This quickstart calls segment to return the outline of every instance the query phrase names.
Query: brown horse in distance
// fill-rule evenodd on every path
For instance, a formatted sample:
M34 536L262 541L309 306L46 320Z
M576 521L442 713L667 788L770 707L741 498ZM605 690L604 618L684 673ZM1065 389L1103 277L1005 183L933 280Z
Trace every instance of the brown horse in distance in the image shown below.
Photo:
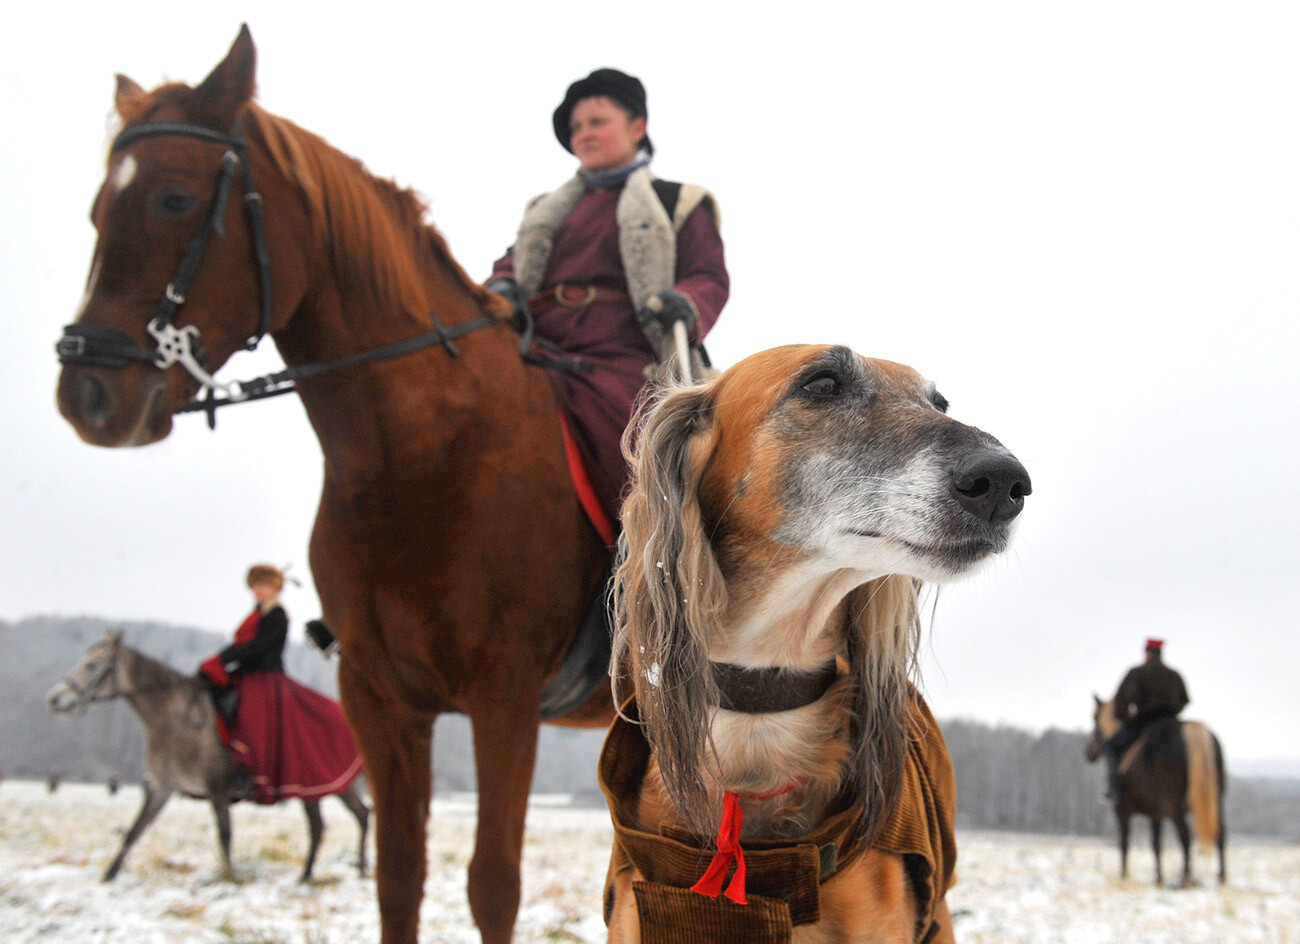
M441 712L464 712L472 721L479 793L477 835L467 879L472 914L487 944L510 940L520 898L520 859L544 685L556 672L601 581L608 556L570 486L555 400L544 372L523 363L505 304L466 277L414 194L375 177L320 138L252 104L256 50L245 27L225 58L197 88L172 83L148 92L119 75L116 107L126 132L149 123L168 122L116 143L92 215L98 234L86 295L75 325L88 345L103 336L152 349L147 327L163 295L183 297L175 322L201 332L207 370L215 371L265 326L289 367L343 358L427 332L486 320L483 329L397 358L348 366L300 381L298 391L325 455L323 491L310 543L310 561L326 620L340 639L340 698L364 756L376 813L378 894L384 944L416 942L425 864L433 723ZM168 436L174 411L193 397L199 382L179 369L160 369L149 357L103 364L82 360L66 365L57 388L60 410L85 441L100 446L140 446ZM204 224L204 206L219 225L186 292L169 283ZM588 702L559 721L598 727L613 718L610 693L599 685ZM232 127L246 138L245 176L221 182ZM268 297L254 257L264 240L274 292ZM245 201L264 210L264 239ZM192 497L179 491L174 498L193 512ZM255 180L261 200L243 201Z
M1161 828L1165 818L1173 822L1183 854L1183 869L1180 883L1184 888L1193 884L1191 847L1193 835L1202 848L1218 848L1218 883L1226 883L1226 826L1223 815L1226 778L1222 748L1217 738L1203 722L1164 718L1150 723L1120 761L1119 793L1113 804L1117 819L1122 878L1127 878L1130 819L1135 814L1149 818L1157 886L1164 880L1161 863ZM1111 701L1103 701L1094 694L1093 732L1086 748L1086 758L1093 763L1102 757L1105 744L1121 727Z

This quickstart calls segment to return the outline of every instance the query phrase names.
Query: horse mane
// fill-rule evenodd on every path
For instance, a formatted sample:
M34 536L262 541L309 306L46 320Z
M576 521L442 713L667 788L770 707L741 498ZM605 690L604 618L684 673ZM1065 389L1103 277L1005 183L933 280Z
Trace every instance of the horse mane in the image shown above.
M181 687L194 684L192 677L187 676L176 669L133 648L122 644L122 652L131 655L130 675L136 688L147 691L175 687Z
M452 255L443 235L426 220L427 204L416 192L374 175L360 161L336 149L324 139L250 102L241 113L248 134L262 145L279 171L298 185L305 199L319 239L329 247L341 277L352 286L368 288L380 299L422 314L429 304L424 278L433 268L445 272L484 309L496 308L495 297L470 278Z
M422 322L432 302L428 295L426 277L432 271L442 271L482 309L507 318L508 312L496 297L470 278L451 253L443 235L425 219L429 207L418 193L372 174L362 162L338 150L317 135L249 101L238 115L251 145L260 145L279 172L297 185L306 202L316 238L330 251L336 272L346 286L369 291L383 307L416 313ZM184 110L194 91L183 83L171 83L118 105L123 125L150 119L153 114L170 105Z

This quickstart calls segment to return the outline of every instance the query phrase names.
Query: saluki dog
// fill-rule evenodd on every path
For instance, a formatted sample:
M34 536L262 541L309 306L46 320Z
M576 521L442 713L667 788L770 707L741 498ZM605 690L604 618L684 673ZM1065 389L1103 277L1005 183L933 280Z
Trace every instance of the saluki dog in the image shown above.
M917 596L921 581L943 582L965 574L1007 548L1031 481L1022 464L992 436L952 419L937 388L908 366L861 357L843 346L780 347L753 355L707 384L669 390L647 407L624 441L634 480L625 504L613 603L615 634L612 668L616 693L630 680L633 693L608 736L600 775L617 835L604 900L610 941L951 942L951 918L942 898L952 882L954 777L942 736L912 683L920 631Z

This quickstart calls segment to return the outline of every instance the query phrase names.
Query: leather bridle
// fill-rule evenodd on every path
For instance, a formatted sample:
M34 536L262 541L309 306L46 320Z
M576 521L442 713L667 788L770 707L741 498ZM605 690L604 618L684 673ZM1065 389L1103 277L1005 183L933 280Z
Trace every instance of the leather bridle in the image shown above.
M200 386L199 394L175 409L174 413L205 412L209 427L215 429L215 412L218 407L291 393L298 380L351 365L399 357L440 344L453 358L460 355L454 340L480 329L504 322L490 313L447 328L431 313L434 329L422 334L331 361L300 365L245 381L218 382L207 369L201 334L196 325L177 328L173 322L205 255L212 233L225 239L224 220L235 174L242 168L244 194L261 294L260 321L244 346L253 351L270 330L273 311L272 276L265 232L263 202L253 180L247 142L237 120L230 134L187 122L147 122L128 126L115 139L110 150L115 154L142 139L175 134L225 146L212 198L199 229L191 239L176 274L168 284L147 329L157 345L153 350L140 347L128 332L111 326L77 323L66 325L55 349L62 364L122 368L139 361L163 369L179 363ZM520 340L520 352L529 362L552 366L532 353L532 325L526 324Z
M273 312L272 281L261 194L256 189L248 156L248 144L237 121L229 134L194 124L182 122L148 122L127 126L114 140L110 151L115 154L141 140L159 136L183 136L223 145L226 149L222 157L212 197L198 230L192 237L175 275L167 285L147 329L157 345L153 351L139 347L127 331L105 325L70 324L55 348L62 363L122 367L132 362L150 363L162 370L178 363L207 391L219 390L232 400L242 399L238 383L219 383L206 369L201 334L196 326L175 327L175 318L202 263L213 233L225 239L224 221L235 175L242 169L244 195L261 293L259 322L254 333L249 336L244 347L253 351L270 329Z
M89 684L81 685L69 675L65 675L60 681L76 696L77 700L72 709L81 709L90 704L113 699L124 693L116 681L116 673L121 644L113 645L113 654L103 669L99 671ZM114 682L112 691L99 695L99 689L111 677Z

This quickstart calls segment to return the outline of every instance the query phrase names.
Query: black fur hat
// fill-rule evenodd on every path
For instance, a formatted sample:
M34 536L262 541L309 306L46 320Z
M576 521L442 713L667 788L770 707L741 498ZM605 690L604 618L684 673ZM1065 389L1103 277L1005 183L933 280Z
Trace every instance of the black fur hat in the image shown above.
M563 101L553 113L553 126L557 138L564 148L572 154L570 122L573 109L583 99L600 96L605 96L617 102L629 111L632 118L648 118L645 88L639 79L614 68L603 68L592 71L587 77L577 80L568 87ZM640 145L652 154L653 148L647 135Z

